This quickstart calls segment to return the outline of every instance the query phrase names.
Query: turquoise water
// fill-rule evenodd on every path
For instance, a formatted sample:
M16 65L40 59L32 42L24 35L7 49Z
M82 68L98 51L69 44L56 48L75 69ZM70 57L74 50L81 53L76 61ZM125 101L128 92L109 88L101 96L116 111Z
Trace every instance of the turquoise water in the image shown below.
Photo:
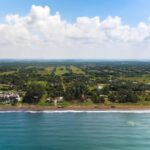
M18 113L0 113L0 150L150 150L150 113L101 113L103 112L95 113L88 113L84 112L78 113L29 113L22 112Z

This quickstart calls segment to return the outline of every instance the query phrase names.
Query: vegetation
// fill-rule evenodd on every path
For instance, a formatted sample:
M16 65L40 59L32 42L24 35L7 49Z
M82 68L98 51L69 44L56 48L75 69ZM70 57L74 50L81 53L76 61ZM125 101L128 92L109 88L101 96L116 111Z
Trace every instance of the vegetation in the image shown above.
M24 103L35 103L35 104L39 102L46 93L46 88L44 83L40 82L32 82L34 83L30 83L27 89L27 91L23 100Z
M79 103L82 105L94 105L94 103L109 104L132 103L140 103L147 104L150 100L150 62L113 62L76 62L66 61L60 62L36 61L21 61L19 62L13 62L9 63L3 62L0 63L0 91L14 91L19 93L22 97L24 103L30 103L42 105L46 105L46 99L49 98L63 97L65 101L61 104L64 106L74 103Z

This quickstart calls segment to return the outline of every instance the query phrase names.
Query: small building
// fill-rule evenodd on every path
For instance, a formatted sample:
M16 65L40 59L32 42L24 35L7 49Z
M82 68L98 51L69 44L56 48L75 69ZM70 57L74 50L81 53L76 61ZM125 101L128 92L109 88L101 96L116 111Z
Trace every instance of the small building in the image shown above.
M97 86L97 90L102 90L103 89L103 85L99 84Z
M58 102L63 102L64 98L63 100L63 97L57 97L54 99Z
M58 103L62 103L64 100L64 98L60 96L61 97L56 97L54 98L50 97L46 99L46 103L54 103L54 104L56 107Z
M20 96L19 95L19 94L11 92L1 92L0 95L0 103L7 104L13 103L16 102L20 102L21 100Z
M52 103L53 101L54 100L50 97L46 99L46 103Z

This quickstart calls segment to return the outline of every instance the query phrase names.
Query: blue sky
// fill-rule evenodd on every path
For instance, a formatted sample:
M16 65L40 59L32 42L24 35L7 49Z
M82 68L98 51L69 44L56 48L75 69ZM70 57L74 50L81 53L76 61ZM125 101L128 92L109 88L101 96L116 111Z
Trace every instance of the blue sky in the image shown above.
M123 22L132 26L136 26L140 21L148 22L148 19L150 15L150 0L1 0L0 5L0 17L1 23L4 19L4 16L7 14L18 13L16 14L26 15L29 11L31 7L31 5L38 5L43 6L47 5L52 9L52 13L54 13L58 10L61 14L62 18L72 22L74 22L77 16L87 16L91 17L94 16L98 16L102 19L104 19L108 16L119 16L122 18Z
M69 59L67 58L76 59L116 59L150 59L150 0L0 0L0 58L20 58L51 59L49 58L56 59Z

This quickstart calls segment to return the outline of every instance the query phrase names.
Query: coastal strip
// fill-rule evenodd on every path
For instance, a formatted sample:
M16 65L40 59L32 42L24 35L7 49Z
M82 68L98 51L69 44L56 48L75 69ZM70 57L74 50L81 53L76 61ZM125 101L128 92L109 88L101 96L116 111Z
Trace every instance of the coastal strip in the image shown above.
M91 112L95 112L93 113L102 112L110 112L115 113L119 112L126 113L130 112L137 113L150 113L150 106L114 106L116 107L108 106L101 106L97 107L89 106L72 106L63 108L59 108L51 106L37 106L33 105L17 106L5 105L1 105L0 108L0 113L5 112L9 112L7 113L14 112L32 112L30 113L39 112L49 113L53 112L60 113L58 112L64 113L68 112L72 113L76 112L74 113Z

